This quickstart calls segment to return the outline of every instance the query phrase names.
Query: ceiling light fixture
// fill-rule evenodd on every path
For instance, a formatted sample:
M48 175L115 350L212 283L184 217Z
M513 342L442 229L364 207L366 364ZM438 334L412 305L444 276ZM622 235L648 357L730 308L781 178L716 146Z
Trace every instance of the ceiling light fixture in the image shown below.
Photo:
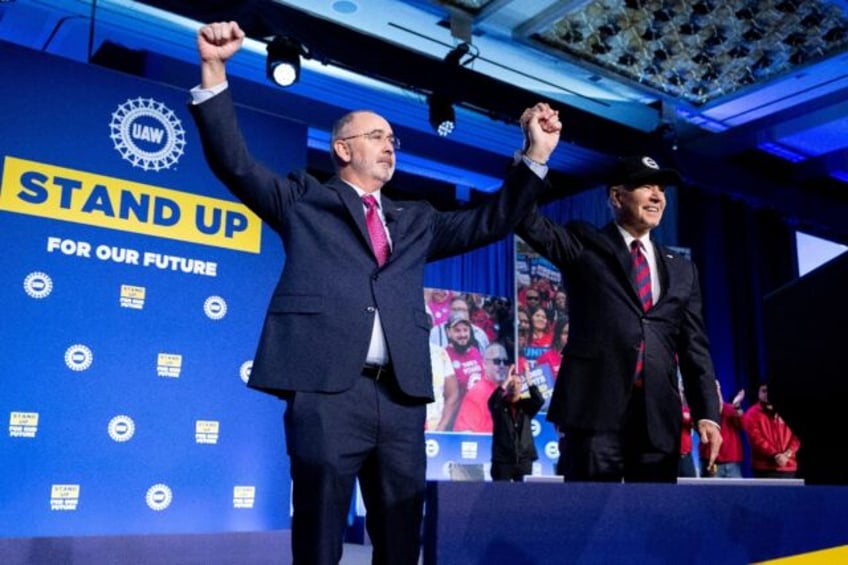
M289 36L279 35L273 38L267 46L266 73L269 79L281 87L291 86L299 80L301 65L301 56L308 56L308 51L301 45L299 41Z
M441 88L437 87L427 98L429 110L429 122L439 136L446 137L454 131L456 124L456 114L453 106L455 100L450 89L451 81L449 77L453 76L454 68L468 65L478 57L479 53L471 43L464 41L452 49L443 59L444 64L447 68L444 82L448 85Z
M452 133L455 128L455 113L451 99L445 95L437 93L433 93L428 97L429 113L429 122L439 136L444 137Z

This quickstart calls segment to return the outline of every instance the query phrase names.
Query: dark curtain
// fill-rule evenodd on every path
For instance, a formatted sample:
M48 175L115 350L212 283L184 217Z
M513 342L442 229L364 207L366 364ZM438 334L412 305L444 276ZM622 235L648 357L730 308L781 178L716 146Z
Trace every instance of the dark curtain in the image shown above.
M741 387L747 391L746 406L756 401L757 385L768 378L765 362L762 308L764 296L796 278L794 231L773 211L755 208L746 202L727 195L718 195L691 188L681 192L679 232L681 244L692 248L694 260L699 268L704 300L704 313L717 374L726 397L732 397Z

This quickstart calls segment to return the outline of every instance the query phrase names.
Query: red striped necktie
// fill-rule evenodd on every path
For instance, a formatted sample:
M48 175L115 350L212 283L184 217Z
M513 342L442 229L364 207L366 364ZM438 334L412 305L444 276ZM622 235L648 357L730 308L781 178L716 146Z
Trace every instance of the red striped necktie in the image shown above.
M373 195L370 194L362 196L362 201L366 208L366 221L367 227L371 241L373 251L379 266L381 266L386 262L389 255L389 245L384 226L379 216L377 202Z
M645 256L642 250L642 243L638 240L634 240L630 243L632 263L632 274L640 299L643 311L646 312L652 307L652 300L651 277L649 265ZM640 343L634 377L636 386L642 386L642 379L644 370L645 352L645 341L644 337Z
M652 307L652 289L650 269L646 258L642 250L642 243L638 240L633 240L630 245L631 249L632 265L632 274L641 300L643 311L647 312Z

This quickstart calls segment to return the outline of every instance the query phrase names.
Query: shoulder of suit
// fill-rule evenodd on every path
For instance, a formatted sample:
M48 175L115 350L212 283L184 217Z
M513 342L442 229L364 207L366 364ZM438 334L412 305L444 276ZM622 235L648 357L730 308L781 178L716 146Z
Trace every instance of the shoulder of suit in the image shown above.
M654 242L654 244L658 254L660 254L663 258L667 260L679 261L683 261L690 262L689 258L684 254L671 248L664 246Z

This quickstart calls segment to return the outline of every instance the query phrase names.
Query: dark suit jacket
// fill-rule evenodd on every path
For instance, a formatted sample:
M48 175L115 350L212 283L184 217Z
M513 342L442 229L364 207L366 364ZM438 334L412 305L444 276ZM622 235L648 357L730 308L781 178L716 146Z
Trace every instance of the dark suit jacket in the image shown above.
M634 371L641 340L645 339L646 351L644 378L648 432L652 443L659 450L670 453L676 449L680 439L681 405L677 383L677 354L687 399L694 419L719 420L719 407L715 390L715 377L702 315L701 295L696 267L691 261L668 249L655 244L661 290L660 298L648 312L644 313L630 273L630 254L615 224L611 223L600 230L581 221L558 226L535 210L517 227L516 233L536 250L556 264L563 274L569 298L570 334L546 419L564 428L591 431L618 431L622 427L633 385Z
M403 392L424 402L433 398L428 339L430 326L423 299L424 263L464 252L504 237L530 208L543 187L543 181L523 164L511 170L503 188L485 205L470 210L439 212L426 202L396 202L382 195L382 205L393 247L388 263L379 269L371 249L362 204L354 189L336 177L323 184L304 172L279 176L251 158L240 133L229 90L191 108L209 165L218 178L281 237L285 250L285 265L269 305L248 386L283 397L294 391L336 392L348 389L359 377L368 349L376 308L379 312L397 380Z
M493 424L491 461L501 463L508 463L531 462L538 459L537 451L532 433L531 419L537 414L544 404L544 398L536 385L530 385L529 390L530 397L519 399L516 405L516 415L513 419L511 403L506 397L505 391L499 386L493 391L488 400L488 406L492 416Z

